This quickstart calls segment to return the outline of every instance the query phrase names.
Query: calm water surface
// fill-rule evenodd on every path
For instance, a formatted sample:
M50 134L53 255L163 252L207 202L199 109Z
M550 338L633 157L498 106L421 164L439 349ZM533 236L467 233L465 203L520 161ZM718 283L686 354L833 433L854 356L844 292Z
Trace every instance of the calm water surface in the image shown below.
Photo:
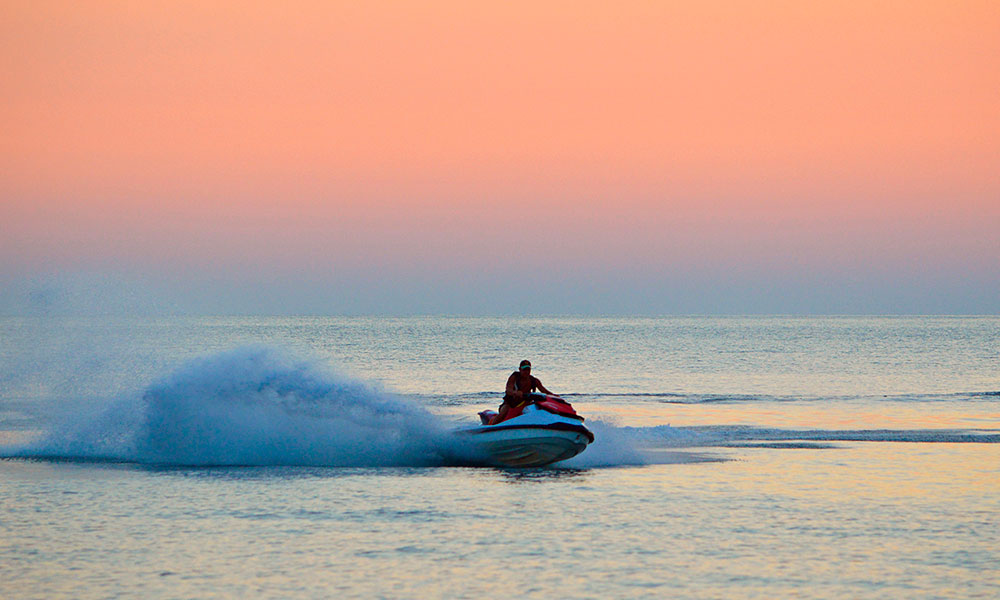
M883 598L996 598L1000 590L1000 318L508 318L391 318L0 319L0 552L0 596L5 598L208 597L480 598L484 597ZM569 396L597 433L597 442L578 458L551 468L519 471L452 465L450 428L472 422L476 411L495 404L506 377L521 358L531 358L545 386Z

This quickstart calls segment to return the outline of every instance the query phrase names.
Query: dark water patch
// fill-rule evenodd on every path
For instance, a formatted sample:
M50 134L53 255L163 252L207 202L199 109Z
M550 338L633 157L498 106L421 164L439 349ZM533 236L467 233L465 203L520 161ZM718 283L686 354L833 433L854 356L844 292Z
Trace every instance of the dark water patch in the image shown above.
M568 468L552 468L532 469L499 468L495 469L501 476L504 482L517 484L544 483L558 481L583 481L588 474L588 470Z
M720 443L719 446L731 448L756 448L779 449L830 449L839 448L843 447L835 444L808 442L754 442L748 441L746 442L734 442Z
M937 429L903 430L876 429L870 430L791 430L760 428L748 426L702 426L696 427L677 428L689 431L692 435L687 441L693 444L722 445L743 441L861 441L888 442L931 443L1000 443L1000 432L993 429Z

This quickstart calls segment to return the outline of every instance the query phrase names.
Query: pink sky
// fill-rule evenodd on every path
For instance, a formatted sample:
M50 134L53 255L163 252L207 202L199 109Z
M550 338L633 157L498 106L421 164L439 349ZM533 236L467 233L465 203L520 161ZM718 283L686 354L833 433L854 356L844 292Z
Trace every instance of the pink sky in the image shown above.
M1000 149L1000 5L994 2L840 2L785 2L466 3L210 3L9 3L0 9L0 109L0 274L10 280L112 271L204 283L203 298L230 284L289 298L287 311L409 311L408 299L421 298L420 311L530 311L523 298L549 298L545 311L696 311L701 304L722 311L1000 311ZM205 310L226 311L227 292ZM471 281L483 288L481 296L462 289ZM349 286L357 300L338 305Z

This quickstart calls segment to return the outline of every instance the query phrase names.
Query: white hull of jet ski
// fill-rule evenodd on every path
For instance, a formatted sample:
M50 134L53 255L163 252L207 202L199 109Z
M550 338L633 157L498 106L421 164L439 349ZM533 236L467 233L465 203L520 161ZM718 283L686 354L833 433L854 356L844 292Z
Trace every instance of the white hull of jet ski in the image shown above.
M590 440L580 432L515 429L481 434L476 437L475 443L493 459L502 465L514 467L538 467L574 457L584 451Z
M593 439L593 434L584 426L579 418L572 418L554 414L532 405L525 408L523 414L495 425L485 425L460 432L470 436L472 443L497 464L513 467L537 467L568 459L581 453Z

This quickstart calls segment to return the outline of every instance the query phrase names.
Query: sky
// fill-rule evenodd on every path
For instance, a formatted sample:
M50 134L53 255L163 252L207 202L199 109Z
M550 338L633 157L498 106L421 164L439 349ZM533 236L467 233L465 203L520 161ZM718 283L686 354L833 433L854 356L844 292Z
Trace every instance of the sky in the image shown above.
M4 2L0 19L0 315L46 311L127 311L202 314L1000 314L1000 3L993 1L629 1L617 2Z

